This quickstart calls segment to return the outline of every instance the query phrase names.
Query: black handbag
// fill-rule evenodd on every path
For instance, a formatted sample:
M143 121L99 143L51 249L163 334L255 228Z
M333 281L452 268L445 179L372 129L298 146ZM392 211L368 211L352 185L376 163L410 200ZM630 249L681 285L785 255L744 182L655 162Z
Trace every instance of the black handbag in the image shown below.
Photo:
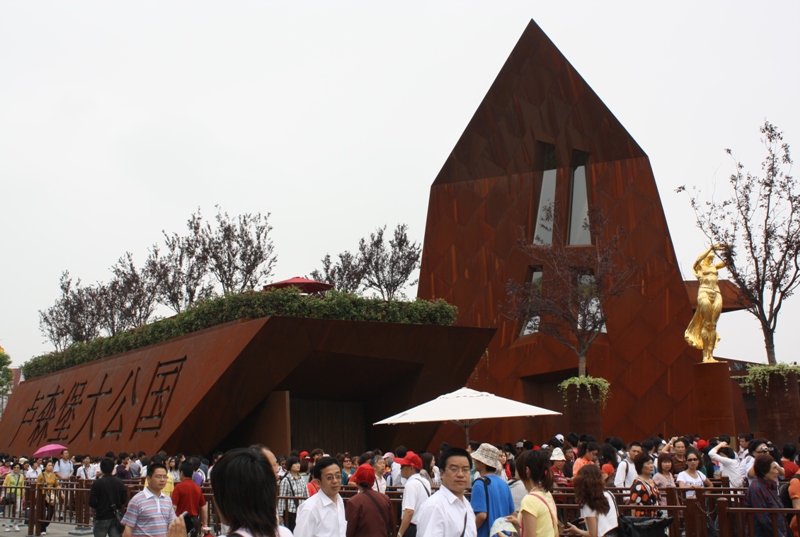
M644 517L624 516L619 514L619 509L614 498L615 509L617 513L618 526L617 531L618 537L663 537L666 529L673 523L674 517Z

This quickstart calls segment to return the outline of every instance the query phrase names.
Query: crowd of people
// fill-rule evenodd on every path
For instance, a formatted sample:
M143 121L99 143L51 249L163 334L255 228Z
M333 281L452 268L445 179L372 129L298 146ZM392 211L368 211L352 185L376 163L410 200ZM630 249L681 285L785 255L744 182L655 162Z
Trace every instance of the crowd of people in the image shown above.
M617 533L619 507L609 488L625 490L622 500L639 517L662 517L666 489L680 486L688 499L699 489L713 486L710 479L727 478L729 487L742 490L746 507L800 508L800 475L795 444L788 443L779 450L766 439L740 434L734 441L725 435L706 440L693 436L649 439L627 443L612 436L600 444L595 437L571 433L566 437L557 435L538 446L526 440L500 445L472 442L464 449L442 443L438 453L415 452L398 445L392 453L375 450L355 456L345 452L332 456L319 449L277 456L261 445L214 454L209 461L202 457L167 456L163 451L150 457L143 453L109 453L104 457L72 456L66 449L54 460L4 456L0 472L4 485L5 531L18 531L23 519L21 487L32 483L46 491L41 527L44 536L59 500L64 502L63 482L76 479L91 482L89 505L95 510L94 535L98 537L181 537L211 534L208 506L201 487L210 483L217 514L225 534L246 537L300 536L378 537L486 537L511 528L522 537L555 537L559 534L587 537L611 537ZM580 509L580 519L561 523L553 493L561 489L572 491ZM773 535L773 517L760 513L755 520L756 537ZM797 519L778 517L777 535L798 537ZM129 500L126 483L144 482L142 490ZM397 517L388 493L401 501Z

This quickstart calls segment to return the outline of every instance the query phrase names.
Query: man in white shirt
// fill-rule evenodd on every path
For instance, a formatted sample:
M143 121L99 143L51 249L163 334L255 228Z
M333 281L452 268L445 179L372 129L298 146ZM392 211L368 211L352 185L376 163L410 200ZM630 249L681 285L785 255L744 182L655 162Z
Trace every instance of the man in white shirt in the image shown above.
M439 463L442 485L439 490L423 503L419 510L418 517L418 537L477 537L477 531L474 514L470 504L463 496L470 484L471 459L469 453L459 448L451 448L440 455Z
M398 533L398 537L415 537L417 533L418 512L423 502L431 496L430 483L419 475L422 468L422 462L420 457L412 451L408 451L405 458L395 459L395 462L401 465L401 475L406 480L403 491L401 524Z
M633 442L629 445L627 457L618 465L614 481L615 487L620 488L630 489L638 473L633 462L638 455L642 452L642 447L640 443L636 442Z
M294 537L345 537L347 524L343 499L338 495L341 487L342 472L337 459L330 457L323 457L317 461L313 468L313 477L320 483L320 491L304 502L297 509L296 525L294 531Z
M69 459L69 453L67 449L63 449L61 453L61 458L55 463L54 467L54 471L57 475L60 480L69 480L69 479L73 472L73 464Z
M96 470L91 464L91 458L89 455L85 455L83 459L83 465L77 469L76 473L77 479L90 480L94 480L96 477Z
M399 459L404 459L407 455L408 451L405 446L397 446L390 468L391 468L391 472L390 485L398 487L405 485L406 479L402 476L401 466L398 462Z

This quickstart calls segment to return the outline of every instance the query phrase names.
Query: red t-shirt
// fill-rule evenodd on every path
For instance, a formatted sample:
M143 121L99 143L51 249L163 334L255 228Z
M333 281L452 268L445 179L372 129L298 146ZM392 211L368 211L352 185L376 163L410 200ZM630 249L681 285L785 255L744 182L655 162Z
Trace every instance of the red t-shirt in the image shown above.
M800 469L797 464L791 461L786 460L782 460L781 462L785 471L784 479L787 480L791 479L791 477L797 473Z
M190 516L194 517L199 516L199 508L207 504L199 486L190 479L183 479L180 483L176 484L171 496L172 501L178 515L188 512Z

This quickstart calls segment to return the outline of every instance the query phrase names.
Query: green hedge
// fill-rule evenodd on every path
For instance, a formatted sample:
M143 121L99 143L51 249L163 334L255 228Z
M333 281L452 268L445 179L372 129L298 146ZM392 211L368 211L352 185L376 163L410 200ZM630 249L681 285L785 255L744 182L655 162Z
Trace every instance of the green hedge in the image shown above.
M134 330L124 332L110 338L100 337L88 343L75 343L62 352L54 352L33 358L22 365L22 371L26 379L30 379L149 345L239 319L253 319L276 315L309 318L423 324L450 326L456 321L457 308L443 300L385 301L380 299L364 298L352 294L329 291L322 297L304 295L294 288L257 292L249 292L210 299L202 302L175 317L158 320Z

